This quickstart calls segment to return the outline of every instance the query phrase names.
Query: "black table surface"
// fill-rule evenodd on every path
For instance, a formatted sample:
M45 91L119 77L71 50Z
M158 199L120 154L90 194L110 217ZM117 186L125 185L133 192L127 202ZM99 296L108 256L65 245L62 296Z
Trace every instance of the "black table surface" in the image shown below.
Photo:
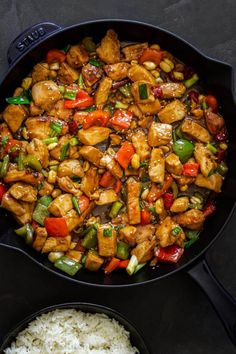
M221 324L206 297L186 273L182 272L152 284L138 287L117 289L96 289L78 285L57 277L41 268L19 253L5 248L0 248L0 336L5 333L20 320L34 311L53 304L72 301L85 301L109 306L121 312L139 328L148 344L152 354L213 354L234 354L236 350L229 340ZM125 1L108 0L88 0L84 1L76 0L65 1L61 0L1 0L0 33L0 76L7 69L6 52L11 41L22 31L33 24L44 21L50 21L65 26L88 20L103 18L120 18L138 20L160 26L174 32L190 42L210 56L226 61L236 68L236 2L232 0L211 0L205 1L183 0L129 0ZM220 238L214 244L207 256L211 266L226 288L236 297L236 279L235 275L236 261L235 253L236 247L236 214L234 214L231 221Z

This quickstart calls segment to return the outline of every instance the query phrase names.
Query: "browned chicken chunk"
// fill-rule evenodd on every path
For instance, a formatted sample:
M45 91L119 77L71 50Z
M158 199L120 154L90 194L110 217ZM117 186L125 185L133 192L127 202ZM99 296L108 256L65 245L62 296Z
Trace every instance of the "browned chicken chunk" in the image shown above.
M89 56L87 52L83 46L81 45L72 45L67 53L67 61L70 66L76 69L78 69L89 61Z
M17 182L12 185L8 191L12 197L13 197L17 200L20 200L26 202L32 203L36 201L37 199L37 189L32 186L25 183Z
M35 237L32 246L36 251L41 251L46 241L48 235L46 229L43 227L37 227L35 231Z
M112 81L110 78L106 77L101 80L98 88L95 94L95 103L98 108L102 109L103 107L106 103L108 99L112 85Z
M96 82L100 80L103 74L103 70L100 68L96 66L89 63L84 66L83 65L82 71L83 79L86 85L89 86L93 86Z
M215 191L215 192L220 194L223 181L223 180L222 176L217 173L214 173L214 174L208 177L203 176L202 174L198 174L196 178L195 183L197 186L202 187Z
M78 133L78 137L81 143L82 143L85 145L95 145L107 139L108 139L111 129L104 127L98 127L94 126L84 130L85 129L80 129Z
M98 189L98 185L99 177L97 173L97 169L92 167L85 173L85 175L82 179L81 186L81 190L89 197Z
M42 253L57 252L64 252L68 251L69 248L71 243L71 236L67 235L69 236L63 237L48 237L46 240L42 249Z
M48 166L49 162L49 153L46 145L40 140L36 138L34 138L27 146L27 152L37 157L37 158L41 163L43 168L45 168Z
M61 194L61 195L54 199L50 204L48 208L48 211L52 214L57 217L61 217L65 215L69 211L73 208L72 198L71 194Z
M172 126L169 124L160 123L156 122L153 122L150 127L149 129L148 136L148 144L153 147L164 145L168 144L172 139Z
M113 257L116 255L117 243L117 237L116 230L109 225L110 224L104 224L99 227L97 232L98 244L98 252L100 256L107 257Z
M185 93L186 89L185 85L181 83L176 83L170 82L172 83L163 83L158 86L162 89L161 90L163 95L163 98L178 98L182 96Z
M50 74L50 72L49 67L47 63L38 63L33 67L32 76L32 82L33 84L37 82L47 80L49 78Z
M48 81L41 81L35 84L32 88L32 97L35 104L40 107L47 111L51 109L56 102L60 99L61 99L61 94L59 88L54 81L50 80L46 80Z
M106 73L109 78L115 81L119 81L127 77L128 69L130 68L130 64L122 62L119 63L107 65L104 66L104 69Z
M134 178L129 178L127 182L127 203L128 215L129 223L132 225L139 224L141 220L141 214L139 200L141 189L141 183L136 181Z
M190 119L186 119L181 126L181 130L185 133L187 133L191 138L196 139L196 140L201 142L206 143L210 142L212 139L212 138L207 129L204 128L204 127Z
M5 109L2 115L3 118L13 133L16 133L17 131L20 127L22 123L27 117L27 112L24 107L21 106L23 105L19 105L9 104Z
M138 130L132 134L132 142L135 148L136 152L140 157L140 161L142 162L148 159L149 159L150 155L151 149L147 142L147 138L146 135L143 130Z
M169 103L158 113L158 116L161 122L164 123L170 124L183 119L184 118L186 113L185 109L185 105L180 101L178 100L176 100Z
M177 175L181 175L183 170L183 166L179 158L176 154L172 153L168 155L165 160L165 166L168 172Z
M164 155L162 149L158 148L154 148L151 153L151 157L148 170L149 176L151 180L152 181L158 183L163 184L164 180L165 172L165 162Z
M131 251L131 254L136 256L138 261L138 263L144 263L148 261L153 257L154 253L154 249L157 243L156 240L149 241L147 240L140 243Z
M161 224L157 226L156 232L156 236L159 243L161 247L165 247L169 246L173 244L176 244L182 247L183 247L183 243L185 239L185 235L182 229L180 228L178 224L182 225L181 224L178 220L179 219L172 218L168 215L162 222ZM175 234L177 233L172 231L177 229L178 226L179 231L177 235Z
M25 124L27 128L29 137L31 139L35 138L40 139L44 139L48 137L49 137L51 129L50 127L51 123L50 119L46 117L31 117L26 120Z
M66 160L60 163L58 168L57 173L58 177L62 177L69 176L69 177L76 176L81 178L84 176L84 172L82 167L80 163L77 159L66 159Z
M134 44L126 46L127 47L122 48L122 51L125 56L125 60L127 61L138 60L142 53L144 49L148 47L148 43L137 43L139 44Z
M205 217L202 211L196 209L192 209L180 214L175 215L173 218L173 220L179 224L184 227L186 227L192 230L200 230L205 220Z
M112 64L116 63L120 61L120 43L117 37L117 35L112 29L108 30L105 37L101 40L101 44L96 50L96 51L98 55L101 60L108 64Z
M217 166L217 163L216 163L214 154L205 146L201 143L196 143L195 145L194 152L194 156L196 160L200 165L200 169L202 174L206 177L208 177L209 173L213 171L214 171Z
M10 172L9 170L4 178L4 181L7 183L11 183L20 181L34 185L36 185L36 186L43 180L43 176L41 173L37 172L32 172L27 170L25 171L11 170Z
M155 83L155 79L153 75L146 69L142 66L137 64L133 65L132 65L128 71L128 74L127 74L131 81L135 82L138 81L144 81L154 85Z
M79 72L66 63L62 63L58 72L58 79L59 79L61 83L66 84L71 84L77 81L79 77Z
M49 113L49 115L55 117L59 119L65 120L67 121L72 115L72 113L71 109L69 109L65 108L63 99L56 102L56 103L52 109Z
M85 159L92 163L93 164L98 167L100 167L100 161L103 156L103 153L98 149L92 146L88 146L84 145L79 151L80 155Z

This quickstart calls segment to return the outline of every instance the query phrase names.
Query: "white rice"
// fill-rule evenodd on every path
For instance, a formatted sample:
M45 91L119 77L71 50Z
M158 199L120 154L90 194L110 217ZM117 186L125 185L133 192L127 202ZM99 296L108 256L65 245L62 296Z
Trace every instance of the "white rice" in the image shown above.
M129 338L129 332L115 320L103 314L93 314L75 310L76 309L58 309L51 312L41 315L29 324L27 328L20 332L10 347L4 350L4 353L9 354L73 354L134 354L139 352L136 348L131 345Z

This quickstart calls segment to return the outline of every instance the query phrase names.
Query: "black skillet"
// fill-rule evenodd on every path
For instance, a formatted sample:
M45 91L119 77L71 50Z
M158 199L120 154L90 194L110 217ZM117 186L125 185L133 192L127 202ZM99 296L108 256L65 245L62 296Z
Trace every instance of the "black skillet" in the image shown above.
M93 313L106 314L109 318L114 319L120 323L130 334L130 340L131 344L139 350L140 354L150 354L150 353L141 335L137 329L124 317L118 312L104 306L87 303L73 302L75 303L65 303L52 306L42 309L27 317L22 321L15 326L5 337L4 341L0 347L0 353L3 353L4 349L8 348L15 339L20 332L27 328L28 324L34 320L39 316L53 311L57 309L74 309L88 313L95 314Z
M107 29L112 28L116 31L121 41L142 42L146 41L159 44L178 58L188 65L196 69L202 80L202 86L206 91L218 97L221 107L221 112L224 116L229 133L229 140L228 161L229 171L221 193L217 199L217 209L214 215L207 220L199 241L186 251L178 264L162 264L154 269L147 266L130 278L125 272L116 272L108 277L101 272L95 274L81 269L74 278L67 276L54 268L47 258L24 244L22 240L16 237L13 231L16 225L11 216L0 210L1 222L0 245L18 250L29 257L44 268L58 275L78 283L101 287L119 287L145 284L165 277L178 271L184 269L196 280L208 296L221 319L232 341L236 344L236 302L215 278L211 271L204 257L206 251L221 233L223 229L230 219L235 205L236 191L236 165L234 161L236 154L236 108L233 96L233 70L231 66L222 62L214 60L204 55L188 43L171 33L157 27L137 22L121 20L100 20L76 25L63 29L53 23L41 23L28 29L13 41L9 49L8 54L9 69L0 83L0 110L4 108L5 102L4 98L11 95L14 88L21 83L22 78L32 69L33 65L45 57L46 52L52 48L62 48L68 44L78 43L84 36L92 36L96 42L100 41Z

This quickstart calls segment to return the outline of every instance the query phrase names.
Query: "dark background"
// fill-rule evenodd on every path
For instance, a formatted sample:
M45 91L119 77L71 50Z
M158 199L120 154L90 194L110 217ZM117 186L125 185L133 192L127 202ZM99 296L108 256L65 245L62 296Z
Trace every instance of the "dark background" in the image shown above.
M27 315L43 307L58 303L72 301L85 301L107 305L121 312L139 328L149 345L152 354L224 354L232 354L236 352L207 299L195 283L183 272L147 286L135 287L131 289L97 289L80 286L56 277L45 270L43 276L41 268L17 252L0 247L0 335L4 334L13 325ZM23 30L33 24L43 21L52 21L62 26L66 26L88 20L103 18L120 18L138 20L160 26L179 35L210 56L226 61L236 68L236 2L232 0L210 0L206 1L182 0L138 0L116 1L88 0L84 1L72 0L68 1L56 0L0 0L1 9L0 24L0 76L7 69L6 52L11 41ZM236 214L234 214L230 224L208 253L209 263L226 288L236 297L236 279L235 275L236 263L235 251L236 247Z

